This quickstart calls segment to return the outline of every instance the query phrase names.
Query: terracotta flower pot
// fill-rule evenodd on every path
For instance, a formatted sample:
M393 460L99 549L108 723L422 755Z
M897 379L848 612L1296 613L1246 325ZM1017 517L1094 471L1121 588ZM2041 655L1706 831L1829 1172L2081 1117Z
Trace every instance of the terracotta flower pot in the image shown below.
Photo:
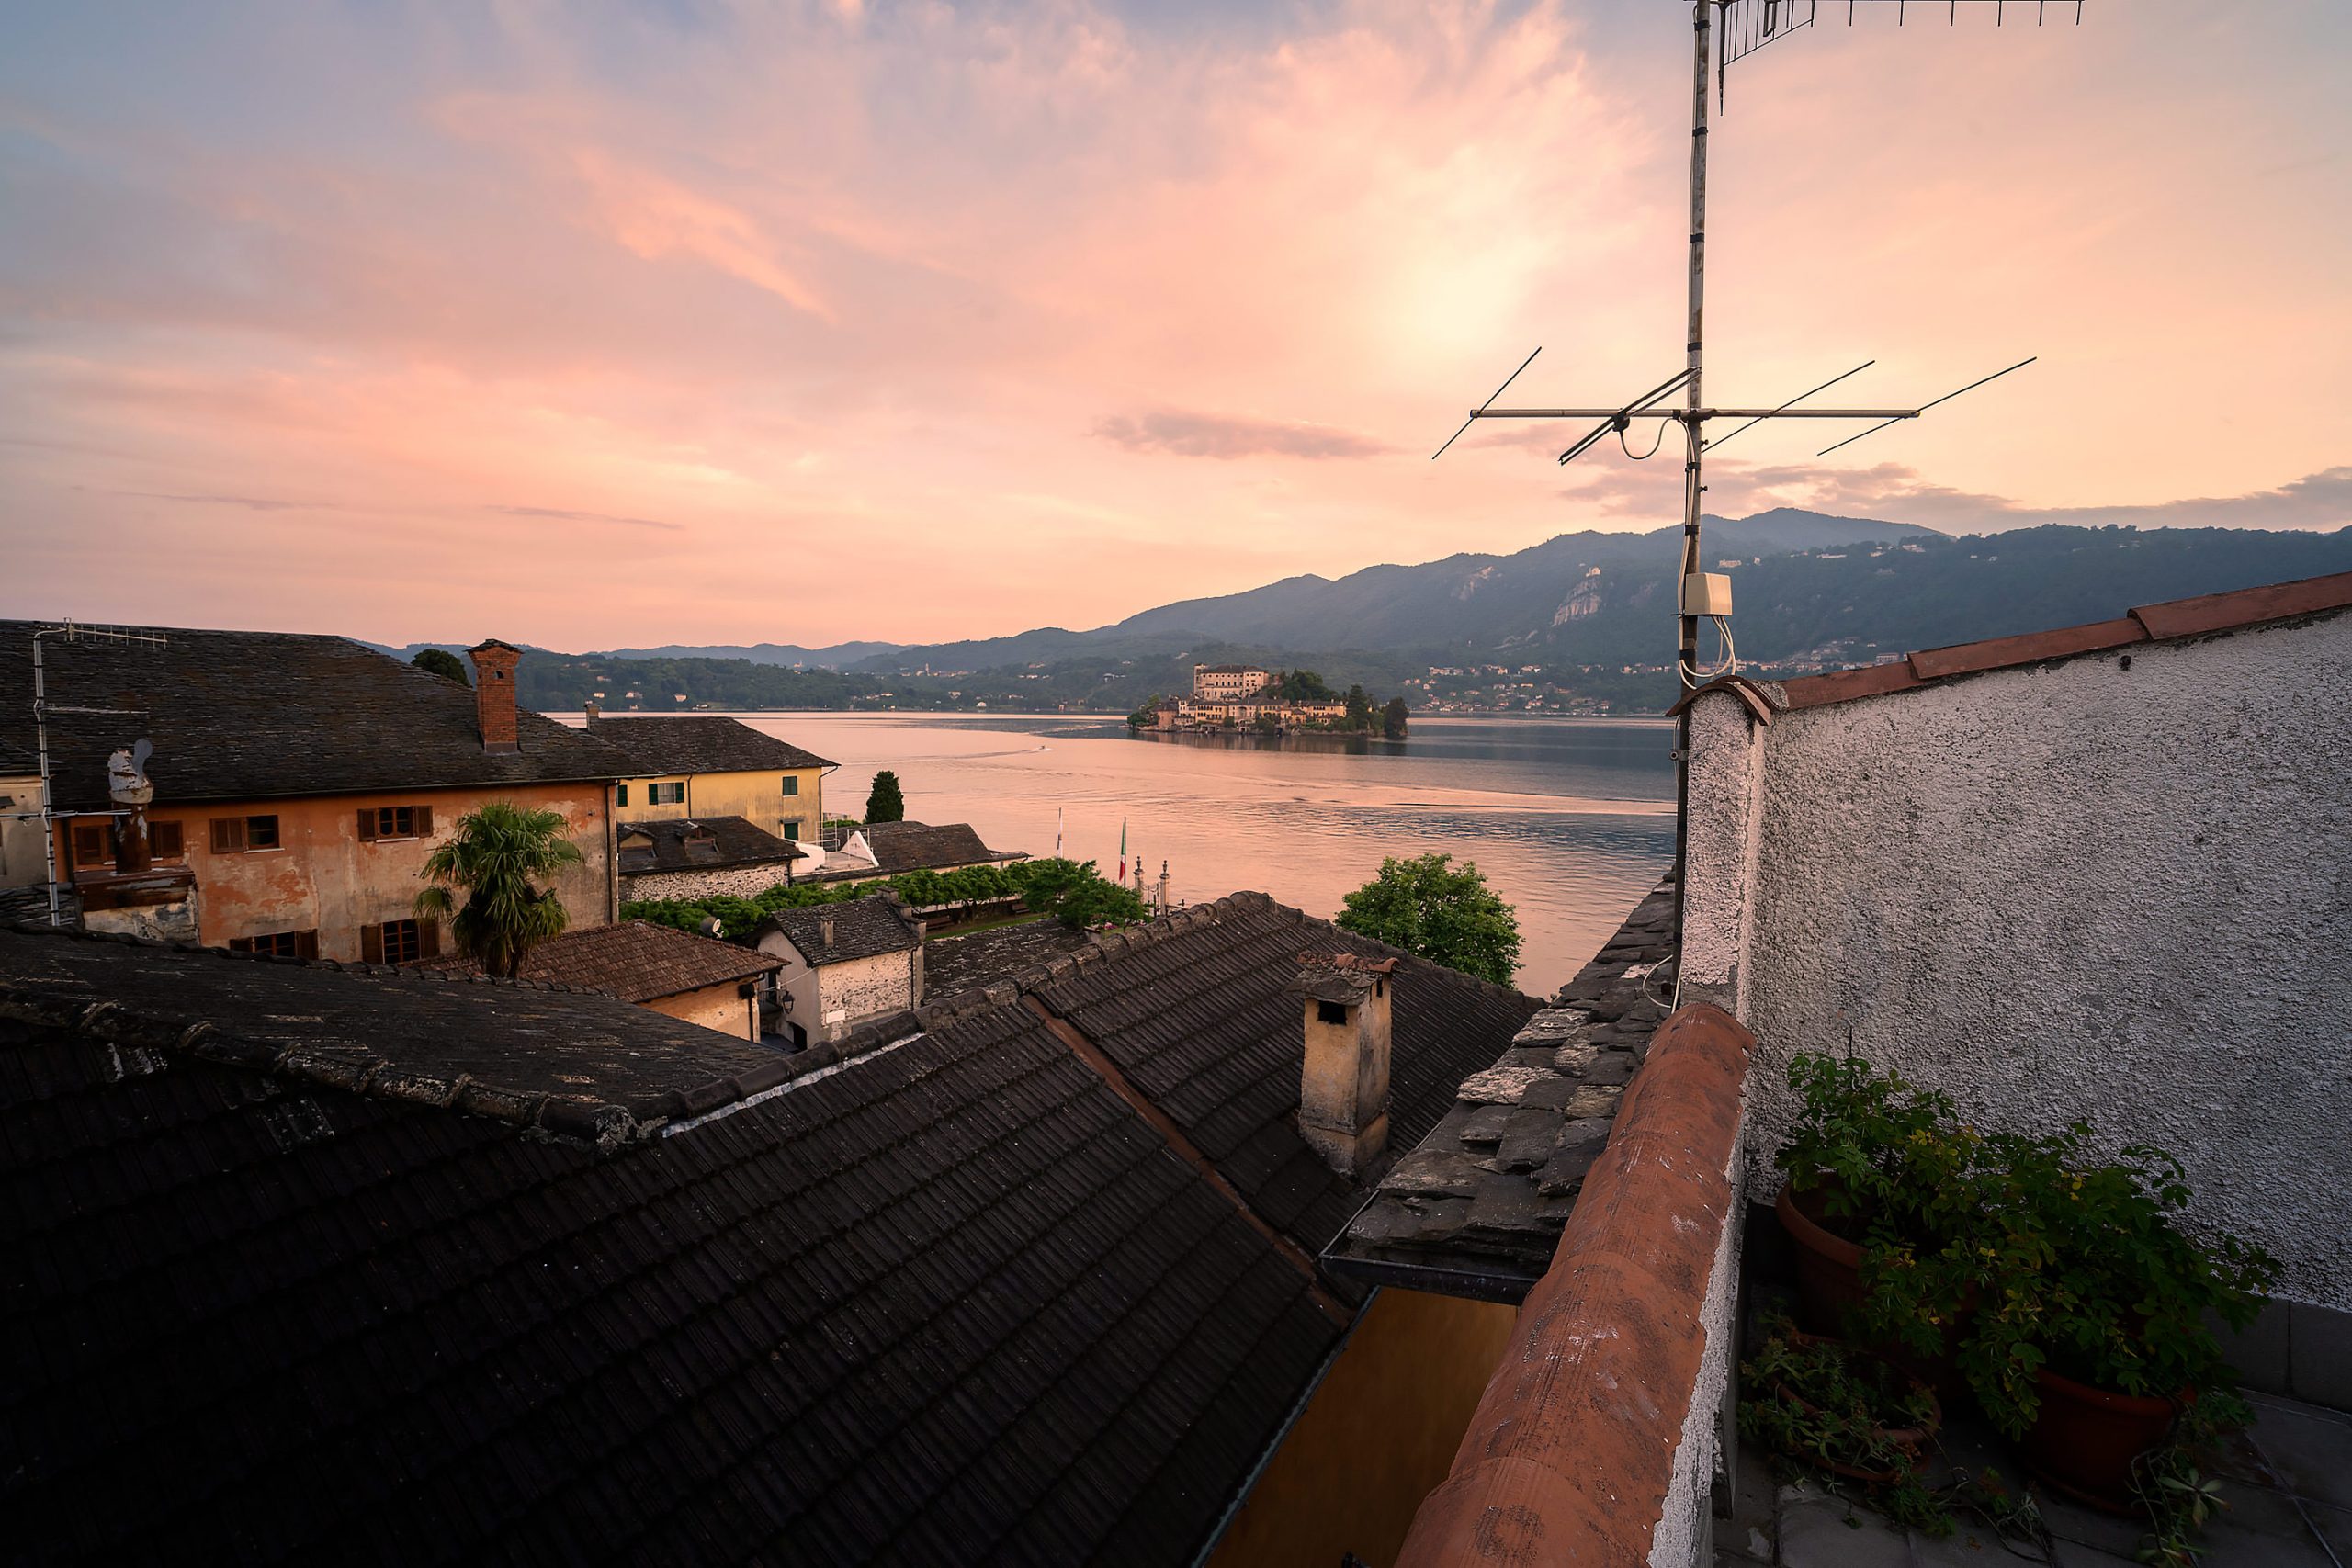
M1818 1217L1821 1191L1818 1187L1801 1196L1785 1181L1775 1201L1776 1214L1795 1247L1800 1326L1814 1336L1838 1337L1846 1331L1848 1314L1865 1299L1860 1277L1862 1247L1828 1231Z
M2102 1510L2117 1514L2132 1513L2132 1462L2138 1456L2165 1443L2187 1394L2177 1398L2149 1398L2100 1390L2042 1369L2036 1373L2041 1400L2039 1416L2018 1445L2026 1466L2059 1491Z

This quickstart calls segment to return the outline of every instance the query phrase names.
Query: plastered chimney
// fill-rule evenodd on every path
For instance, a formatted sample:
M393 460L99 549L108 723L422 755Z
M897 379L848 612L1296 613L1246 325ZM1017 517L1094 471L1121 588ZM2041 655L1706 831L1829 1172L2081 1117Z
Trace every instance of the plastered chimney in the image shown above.
M1353 954L1300 953L1300 972L1293 988L1303 1002L1303 1053L1299 1127L1303 1137L1337 1172L1351 1178L1363 1175L1385 1150L1392 1045L1391 1008L1395 959L1371 961Z
M601 716L601 705L597 700L590 699L584 705L584 717L587 725L593 727Z
M521 650L498 639L490 639L468 650L474 665L478 723L485 751L498 754L512 754L519 751L514 675Z

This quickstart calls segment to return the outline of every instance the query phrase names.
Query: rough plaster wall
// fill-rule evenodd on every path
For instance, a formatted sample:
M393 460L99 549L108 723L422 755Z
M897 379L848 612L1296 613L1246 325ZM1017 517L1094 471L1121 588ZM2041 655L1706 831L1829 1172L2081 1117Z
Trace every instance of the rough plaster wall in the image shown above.
M1736 696L1714 694L1700 699L1691 712L1687 892L1684 900L1679 1000L1705 1001L1744 1017L1741 986L1750 933L1747 907L1760 830L1762 741L1746 705Z
M694 899L723 895L750 897L765 892L784 881L784 867L781 863L738 868L663 872L633 876L624 875L620 880L622 901Z
M46 885L48 878L45 836L39 819L24 820L0 816L0 887ZM41 799L39 776L0 775L0 795L14 802L0 806L0 813L39 810Z
M672 997L657 998L645 1004L651 1010L741 1038L754 1038L751 1024L751 1002L738 995L736 982Z
M825 966L819 971L823 1015L845 1010L848 1018L842 1022L811 1029L819 1038L836 1038L870 1016L911 1009L916 1003L913 953L900 952Z
M1967 678L1910 693L1778 715L1765 735L1764 805L1748 1021L1761 1043L1752 1079L1750 1157L1765 1162L1791 1119L1783 1068L1795 1050L1846 1047L1952 1093L1965 1113L1993 1124L2047 1129L2081 1116L2109 1145L2150 1141L2183 1158L2195 1196L2191 1220L2232 1227L2282 1258L2282 1296L2347 1309L2352 1302L2352 615L2191 642L2141 646L2127 671L2114 654Z
M1649 1562L1653 1568L1705 1568L1712 1554L1713 1482L1717 1469L1720 1426L1736 1355L1741 1224L1746 1209L1739 1142L1735 1141L1726 1175L1730 1184L1730 1201L1713 1263L1702 1311L1706 1342L1675 1457L1670 1483L1653 1538Z

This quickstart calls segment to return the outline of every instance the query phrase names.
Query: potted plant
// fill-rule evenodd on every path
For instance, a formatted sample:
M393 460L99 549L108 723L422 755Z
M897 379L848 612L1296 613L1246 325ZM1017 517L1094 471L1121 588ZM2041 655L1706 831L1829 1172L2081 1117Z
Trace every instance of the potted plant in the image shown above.
M2018 1439L2027 1466L2060 1490L2113 1512L2130 1511L2136 1461L2164 1447L2181 1410L2202 1394L2227 1393L2233 1384L2208 1316L2241 1329L2252 1321L2278 1266L2261 1251L2223 1232L2194 1237L2177 1222L2189 1197L2179 1162L2161 1150L2137 1145L2105 1161L2091 1148L2089 1127L2079 1122L2056 1134L1994 1138L1973 1184L1984 1201L1984 1222L1973 1240L1990 1280L1960 1342L1961 1363L1973 1391L1996 1425ZM1900 1297L1904 1282L1890 1276L1885 1295Z
M1872 1296L1870 1276L1897 1258L1905 1268L1949 1252L1954 1234L1971 1229L1977 1208L1969 1180L1984 1141L1973 1128L1959 1124L1948 1096L1912 1085L1896 1073L1880 1073L1860 1059L1804 1054L1791 1061L1787 1079L1799 1097L1800 1117L1775 1158L1786 1178L1775 1209L1795 1248L1802 1322L1809 1331L1837 1335L1855 1326L1855 1313ZM1931 1358L1940 1347L1938 1337L1918 1349ZM1900 1334L1882 1334L1889 1342L1905 1342Z
M1769 1314L1762 1322L1766 1341L1741 1368L1749 1393L1740 1411L1741 1430L1751 1438L1787 1457L1866 1485L1894 1485L1916 1474L1940 1426L1940 1406L1928 1386L1892 1362L1854 1347L1802 1332L1783 1315Z

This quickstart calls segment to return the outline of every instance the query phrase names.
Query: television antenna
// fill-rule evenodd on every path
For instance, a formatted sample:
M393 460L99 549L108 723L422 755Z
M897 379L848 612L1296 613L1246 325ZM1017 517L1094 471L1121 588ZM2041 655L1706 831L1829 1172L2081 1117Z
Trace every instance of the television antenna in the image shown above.
M1535 356L1532 353L1434 454L1440 457L1470 425L1483 419L1561 419L1600 422L1560 454L1559 463L1569 463L1613 433L1631 457L1624 435L1635 418L1657 418L1661 444L1667 424L1679 424L1684 439L1683 551L1678 586L1678 677L1686 690L1738 667L1730 632L1730 579L1702 570L1701 536L1704 453L1759 422L1793 418L1870 423L1869 427L1821 449L1821 457L2035 363L2030 356L1928 401L1903 408L1797 406L1876 362L1871 361L1771 407L1708 406L1702 395L1706 182L1710 74L1720 107L1729 67L1798 32L1815 28L1825 9L1835 18L1839 0L1690 0L1694 42L1690 168L1686 363L1681 372L1639 398L1612 407L1496 407L1494 402ZM1963 7L1979 16L1989 6L1996 26L2005 25L2010 10L2040 26L2054 21L2080 26L2084 0L1844 0L1849 28L1860 15L1893 11L1898 27L1916 6L1925 17L1956 25ZM1677 764L1676 931L1679 941L1688 831L1690 711L1679 716L1675 753ZM1698 663L1698 624L1702 617L1715 622L1724 656L1717 670L1702 671ZM1740 419L1738 427L1712 440L1704 434L1710 420Z
M48 641L158 648L168 646L164 633L142 627L83 624L68 620L37 625L30 637L31 665L37 757L41 796L39 810L8 813L12 818L40 820L46 856L48 918L52 928L66 924L56 822L64 815L54 808L48 715L63 714L111 716L141 716L143 710L66 705L49 702L43 645ZM127 812L72 812L73 817L121 817ZM138 741L140 765L153 750L144 739Z

